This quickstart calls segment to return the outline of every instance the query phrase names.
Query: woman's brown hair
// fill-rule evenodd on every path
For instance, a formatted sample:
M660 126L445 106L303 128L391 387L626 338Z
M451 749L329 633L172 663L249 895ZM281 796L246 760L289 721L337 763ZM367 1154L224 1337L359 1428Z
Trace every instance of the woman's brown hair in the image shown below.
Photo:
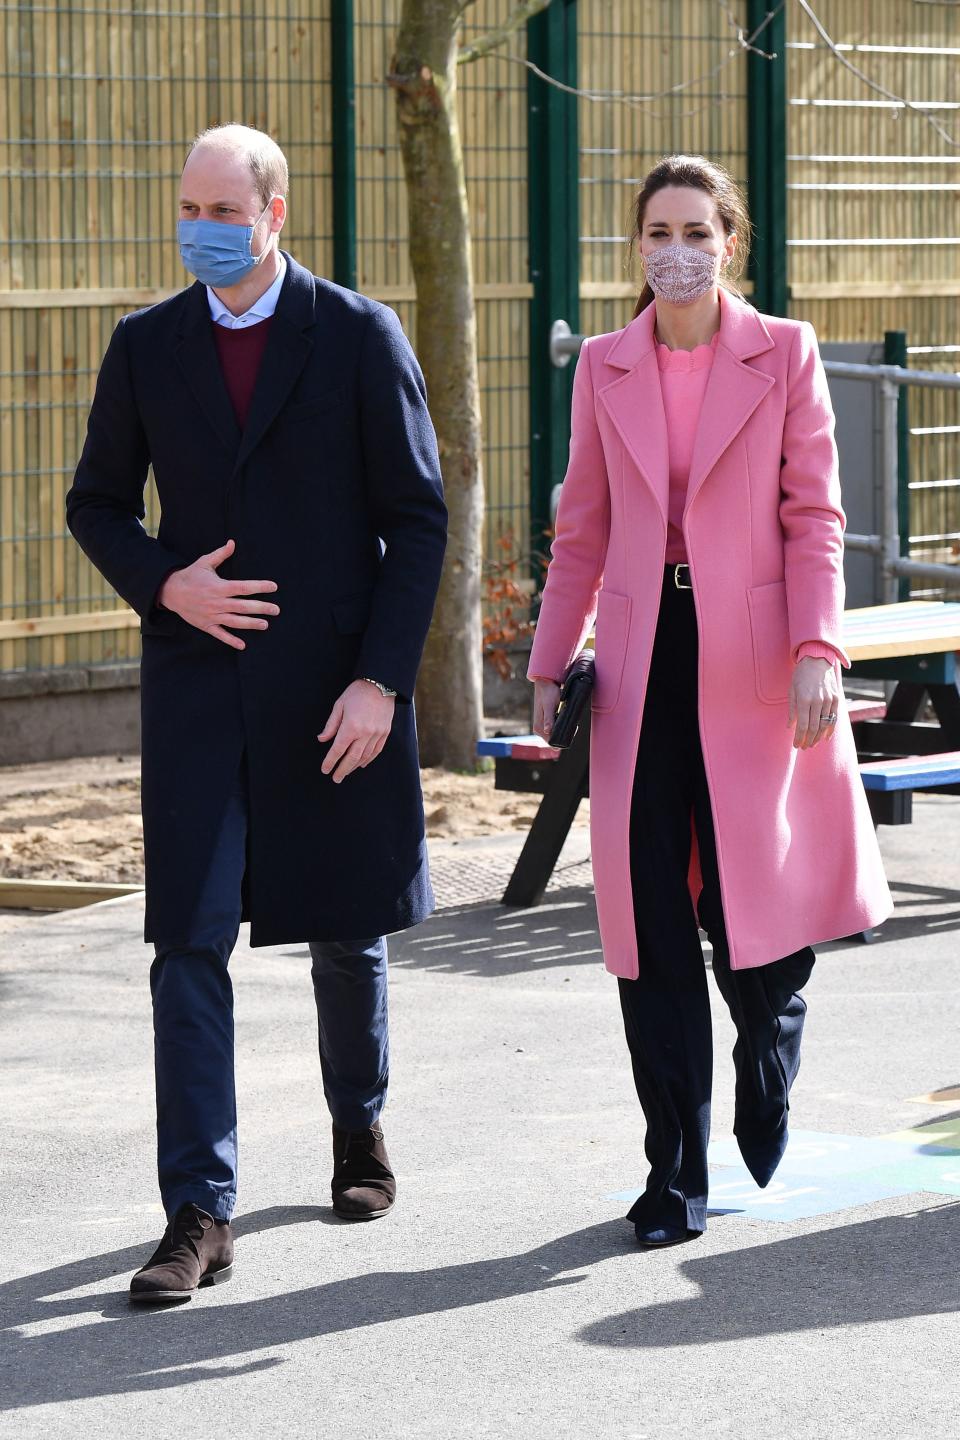
M726 234L737 233L738 241L733 261L720 282L739 294L735 281L742 275L748 257L751 232L749 215L744 195L730 174L723 167L697 155L674 154L663 158L649 172L640 187L632 207L634 222L629 244L631 261L641 235L647 206L655 193L668 186L684 186L697 189L705 193L714 201ZM635 318L655 299L650 285L645 282L634 313Z

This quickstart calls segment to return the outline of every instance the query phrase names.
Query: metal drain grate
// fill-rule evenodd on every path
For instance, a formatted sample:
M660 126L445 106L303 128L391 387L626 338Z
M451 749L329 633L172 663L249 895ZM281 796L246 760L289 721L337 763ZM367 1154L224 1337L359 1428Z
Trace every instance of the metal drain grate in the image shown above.
M504 892L522 847L524 837L504 836L461 842L437 841L430 844L430 869L439 908L490 900L499 900ZM589 888L592 884L588 834L585 829L572 832L548 885L548 893L571 887Z

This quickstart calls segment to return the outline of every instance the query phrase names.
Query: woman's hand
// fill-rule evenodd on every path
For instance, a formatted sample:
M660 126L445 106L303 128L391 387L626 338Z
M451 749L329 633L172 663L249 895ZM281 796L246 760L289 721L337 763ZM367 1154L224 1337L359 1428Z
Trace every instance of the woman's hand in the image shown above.
M557 711L561 687L553 681L546 679L535 679L535 684L533 728L536 734L548 741Z
M797 662L794 669L789 698L789 725L796 727L793 742L794 748L811 748L822 740L831 738L836 729L836 719L828 720L829 716L837 717L840 700L839 688L834 667L828 660L808 655Z

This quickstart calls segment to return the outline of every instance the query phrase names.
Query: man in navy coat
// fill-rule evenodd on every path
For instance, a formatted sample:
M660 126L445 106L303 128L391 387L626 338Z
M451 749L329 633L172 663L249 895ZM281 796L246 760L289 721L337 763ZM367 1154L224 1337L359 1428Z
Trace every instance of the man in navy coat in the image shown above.
M238 125L201 134L187 158L181 184L179 243L196 283L171 299L120 320L102 364L82 455L66 504L70 528L87 555L142 619L142 792L146 870L146 941L152 942L159 1179L168 1225L157 1251L131 1282L131 1300L180 1300L232 1273L236 1161L232 994L227 965L243 918L250 919L252 946L307 942L311 952L324 1092L334 1121L333 1207L343 1219L373 1219L388 1212L396 1191L379 1124L388 1079L386 934L415 925L432 910L412 696L441 573L447 526L437 452L419 366L392 310L313 276L278 248L286 211L287 165L270 137ZM152 464L163 515L156 539L143 529L145 480Z

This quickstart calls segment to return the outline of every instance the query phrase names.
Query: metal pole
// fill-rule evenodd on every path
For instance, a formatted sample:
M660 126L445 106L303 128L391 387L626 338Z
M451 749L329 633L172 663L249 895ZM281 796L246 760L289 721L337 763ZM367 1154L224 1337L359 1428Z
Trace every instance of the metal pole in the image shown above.
M749 272L754 284L753 301L759 310L783 316L788 309L787 235L787 106L786 83L786 18L782 8L764 29L757 45L765 54L749 53L747 57L748 193L755 235ZM770 0L748 0L747 29L751 34L767 17Z
M899 387L886 376L880 383L881 407L881 465L882 487L881 510L881 534L883 561L883 591L884 603L896 603L899 599L899 579L894 567L900 558L899 502L898 479L899 437L898 415Z
M898 491L900 547L901 554L908 552L910 527L908 392L907 387L900 387L898 408ZM905 331L885 331L883 353L884 362L905 369L908 363L907 335ZM910 585L908 580L901 578L898 599L905 601L910 598Z
M893 573L897 576L911 577L928 580L943 588L960 590L960 565L942 564L901 558L892 562Z
M848 550L869 553L879 556L882 552L882 546L881 537L874 535L862 535L850 532L844 532L844 548Z
M564 315L575 329L579 323L579 210L577 108L576 97L561 92L530 72L528 79L528 200L530 277L534 294L530 306L530 501L532 550L541 549L551 520L550 497L565 472L569 447L572 371L551 362L548 343L554 319ZM544 72L573 87L577 82L577 7L573 0L557 0L527 23L527 54Z
M881 535L845 534L845 549L873 554L880 560L884 603L894 603L901 599L899 579L912 577L930 581L942 588L960 590L960 566L911 560L901 554L902 498L900 494L899 469L903 442L900 399L902 387L914 385L945 390L960 388L960 375L918 371L891 365L878 366L826 360L824 367L827 374L879 385L881 390ZM578 353L583 336L573 333L564 319L557 319L551 329L548 354L551 364L558 368L566 367L571 357Z

